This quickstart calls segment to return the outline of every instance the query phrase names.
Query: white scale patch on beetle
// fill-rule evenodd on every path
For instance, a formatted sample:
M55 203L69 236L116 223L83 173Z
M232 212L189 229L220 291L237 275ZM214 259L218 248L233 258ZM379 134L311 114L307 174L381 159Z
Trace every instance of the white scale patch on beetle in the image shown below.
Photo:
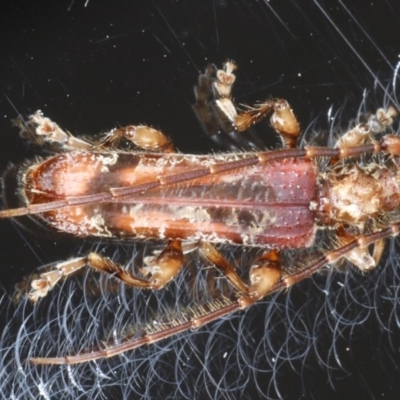
M206 209L194 206L184 206L178 205L180 206L168 206L169 210L175 221L176 220L186 220L192 223L209 223L213 221L209 213Z
M110 152L109 154L105 155L106 154L97 155L96 160L103 165L102 166L100 170L100 171L104 173L108 172L109 170L108 166L114 165L117 163L118 159L118 153L116 152Z
M105 237L111 237L112 235L107 228L106 224L105 226L105 221L103 217L100 213L96 213L91 217L89 217L85 216L82 221L81 225L82 227L82 231L86 230L89 231L93 236L93 234Z

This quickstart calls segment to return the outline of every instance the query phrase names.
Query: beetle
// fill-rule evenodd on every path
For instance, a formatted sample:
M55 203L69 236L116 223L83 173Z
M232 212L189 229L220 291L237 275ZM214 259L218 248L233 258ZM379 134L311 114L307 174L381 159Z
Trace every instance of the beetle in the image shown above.
M310 146L296 147L301 131L300 126L286 99L271 99L239 113L230 98L236 65L228 60L220 70L210 65L199 78L194 109L206 133L212 138L220 140L219 132L243 132L269 115L271 124L282 140L283 148L271 151L236 152L207 155L191 155L175 153L171 140L161 132L145 125L132 125L112 130L96 142L74 137L38 111L26 121L20 117L15 122L22 136L56 154L44 159L8 169L3 176L3 189L6 208L0 212L0 218L15 218L26 215L55 230L78 237L109 238L115 240L163 240L167 244L162 251L144 258L140 277L128 271L114 261L94 252L62 262L32 281L28 297L34 302L47 295L61 279L86 266L105 272L131 286L143 289L159 290L165 287L185 265L185 253L199 249L206 260L223 274L237 292L234 299L220 298L198 309L189 311L184 321L176 322L134 338L90 353L47 358L31 357L30 362L41 364L75 364L115 355L205 324L223 316L245 308L277 290L290 287L324 267L345 258L364 272L375 268L381 258L385 239L398 234L400 226L398 215L400 204L400 137L387 132L398 112L393 108L380 109L365 122L355 126L339 138L333 148ZM328 229L335 232L337 245L308 261L288 266L281 261L281 252L287 249L315 248L317 230ZM264 251L249 269L248 281L243 279L216 247L220 244L259 248ZM134 144L139 150L126 150L118 145L124 140ZM378 161L370 159L364 162L360 156L379 155ZM330 160L323 169L318 161L322 158ZM18 187L17 191L10 191L8 187Z

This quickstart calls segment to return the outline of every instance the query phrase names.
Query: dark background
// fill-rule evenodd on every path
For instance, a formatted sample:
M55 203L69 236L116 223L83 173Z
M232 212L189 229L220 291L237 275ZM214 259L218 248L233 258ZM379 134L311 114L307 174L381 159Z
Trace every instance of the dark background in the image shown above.
M192 88L200 71L210 62L220 64L228 58L236 61L239 67L234 92L236 102L251 104L272 96L287 98L305 130L326 138L332 126L340 133L360 111L372 111L397 99L392 83L399 56L400 4L396 1L364 2L362 6L349 1L245 1L235 0L169 1L17 1L3 1L0 10L0 136L0 166L3 171L9 162L19 162L38 153L37 149L20 140L10 121L19 114L27 115L39 109L63 127L76 134L95 134L132 123L146 123L167 132L181 152L200 153L219 149L205 137L190 108L193 101ZM65 367L44 369L25 366L21 369L9 359L24 346L41 346L36 336L30 336L35 315L29 305L14 310L8 303L12 285L39 265L73 256L79 247L75 241L46 241L31 236L9 221L0 221L0 282L4 294L2 298L4 332L2 340L0 385L5 398L45 398L43 392L50 398L253 398L318 399L322 398L395 399L400 394L399 347L397 254L393 244L388 248L389 260L368 276L352 271L318 276L294 289L255 306L245 314L182 337L141 353L133 352L114 361L75 370L78 376ZM190 343L196 357L176 351ZM265 128L264 135L272 137L271 131Z

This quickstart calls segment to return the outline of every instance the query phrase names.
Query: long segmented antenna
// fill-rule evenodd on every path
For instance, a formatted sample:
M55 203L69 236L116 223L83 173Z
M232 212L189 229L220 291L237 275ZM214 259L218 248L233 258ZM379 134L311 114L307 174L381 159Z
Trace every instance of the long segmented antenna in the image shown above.
M276 160L292 158L304 158L309 159L322 157L343 159L369 153L373 153L378 154L381 150L393 155L399 155L398 142L400 141L391 135L386 135L380 141L375 143L351 147L342 147L332 148L309 146L302 149L288 149L269 152L250 153L239 160L222 163L208 167L204 167L182 173L173 174L168 176L156 177L148 182L126 187L122 187L110 188L109 191L90 195L75 197L70 197L63 200L58 200L47 203L34 204L24 207L0 211L0 218L11 218L26 215L37 214L72 206L110 201L111 202L124 197L129 196L152 189L178 183L180 183L208 175L212 175L237 169L267 163Z

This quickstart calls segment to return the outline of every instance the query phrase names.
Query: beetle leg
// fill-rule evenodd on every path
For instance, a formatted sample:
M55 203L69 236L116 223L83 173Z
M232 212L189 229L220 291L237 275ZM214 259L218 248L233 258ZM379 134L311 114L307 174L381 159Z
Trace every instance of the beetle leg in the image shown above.
M277 290L290 287L319 271L326 265L332 265L344 257L358 267L362 272L367 272L376 267L384 249L385 239L391 236L393 237L398 235L400 231L400 222L396 222L378 231L362 235L358 235L344 234L344 229L339 229L338 231L340 246L334 250L330 251L315 259L307 265L300 267L296 272L281 276L281 272L278 252L274 250L269 251L263 255L252 269L250 273L251 287L250 285L249 296L240 297L239 301L242 309L246 308L256 301L264 297ZM369 255L368 246L374 245L373 255Z
M147 281L136 277L128 271L124 269L118 264L96 253L92 252L85 257L79 257L63 262L57 264L54 269L48 272L42 273L38 279L32 280L31 285L31 289L27 296L32 302L36 302L41 298L46 296L56 285L61 279L67 277L84 267L88 266L97 270L111 274L125 283L131 286L146 288L150 288L150 283Z
M141 268L141 272L145 275L150 275L149 284L149 288L157 290L162 288L178 274L182 267L184 262L184 257L182 249L181 241L177 240L171 240L166 247L159 255L145 257L144 262L146 266Z
M136 146L141 149L148 151L170 153L174 152L174 148L171 140L164 134L162 132L148 126L142 125L131 125L121 128L116 128L105 134L98 144L99 147L114 148L123 138L131 142Z
M235 128L233 123L237 113L231 99L231 90L236 78L233 72L237 67L232 61L228 61L223 64L223 69L219 70L213 65L208 66L204 74L200 74L199 78L198 85L194 87L196 102L192 108L203 127L204 132L209 136L213 137L218 134L221 130L226 133L232 132Z
M235 117L233 121L238 131L242 132L248 129L259 122L272 112L274 105L274 100L268 100L261 104L258 104L252 107L248 106L246 110L240 113Z
M140 279L113 261L96 253L92 252L85 257L79 257L63 262L57 264L53 270L40 274L39 278L32 280L31 286L31 290L27 295L30 300L34 302L38 301L40 297L45 297L49 291L53 289L58 282L63 278L67 277L82 268L87 266L102 272L110 274L130 286L146 289L152 289L157 290L163 287L178 274L183 265L183 254L180 240L172 240L161 253L153 257L146 257L144 261L147 265L141 269L145 275L151 275L149 280Z
M273 99L257 105L237 115L234 120L234 123L238 131L245 131L255 124L259 122L272 112L270 120L271 125L281 138L284 148L295 148L297 139L301 133L300 126L288 102L282 99Z
M255 302L264 297L271 291L281 278L281 271L279 250L269 250L262 255L251 268L249 275L251 285L249 287L244 283L235 270L221 254L216 250L214 246L209 243L201 242L199 246L203 254L217 269L221 271L236 289L240 291L239 301L242 308L246 308Z
M379 262L382 256L385 246L385 240L381 239L383 240L378 240L378 241L374 243L374 247L372 256L375 262L375 266L378 265Z
M44 146L49 150L53 152L76 150L87 150L92 149L93 145L88 141L75 137L71 134L64 131L55 123L48 118L43 116L42 112L38 110L33 114L26 121L20 116L13 120L13 124L20 129L20 136L39 146Z
M264 297L271 291L281 278L282 274L281 268L279 251L275 250L269 250L262 255L251 268L249 275L251 284L249 290L249 295L241 297L239 300L242 308L246 308L255 302Z
M271 117L270 121L272 126L282 139L283 144L285 148L295 148L297 140L301 132L300 126L289 104L286 100L278 99L274 101L274 111Z
M346 253L343 257L356 266L362 271L365 272L369 271L375 268L381 257L383 252L385 243L383 239L382 239L370 244L373 245L373 255L370 254L369 246L364 247L360 245ZM352 234L348 232L342 227L337 229L337 235L338 241L342 247L343 247L357 239L357 236Z
M398 117L398 112L392 105L386 110L382 108L379 108L376 113L370 116L367 123L370 129L373 134L377 134L383 132L385 129L393 124L393 118Z
M40 274L38 278L31 281L31 289L27 296L32 302L37 302L41 298L46 296L48 292L54 288L57 283L62 279L60 278L66 277L72 274L87 265L87 257L79 257L56 264L55 268L47 272Z
M393 118L397 116L397 112L394 107L390 107L386 110L379 108L376 113L369 117L367 123L361 123L343 134L340 137L336 142L335 147L341 149L341 157L331 157L329 164L333 165L343 158L347 157L347 150L361 145L374 143L374 136L380 133L393 124ZM392 135L385 135L382 140L382 148L388 153L397 157L399 153L399 140L398 136Z
M98 147L99 148L114 149L121 139L125 139L131 142L136 146L144 150L170 153L175 150L171 141L166 135L159 131L148 126L142 125L131 125L121 128L116 128L105 134L101 140L97 143L93 143L73 136L73 135L62 130L59 125L43 115L42 111L37 111L25 121L20 116L12 122L20 129L20 136L29 140L37 145L45 146L50 150L55 152L77 150L91 150Z
M300 281L310 276L321 269L325 265L333 265L344 256L352 262L357 261L355 265L363 271L368 271L375 267L376 263L372 256L370 265L362 263L362 259L368 249L368 246L373 244L378 246L378 250L376 254L378 257L381 248L383 245L384 239L397 236L400 231L400 222L395 222L397 223L389 224L386 228L367 234L354 236L352 240L331 251L326 252L325 254L297 272L289 275L283 278L282 279L286 287L291 286ZM361 258L357 258L357 254L353 251L358 248L361 249ZM370 262L369 258L367 261Z
M207 67L205 73L200 75L198 84L195 88L196 103L192 107L194 111L201 123L206 134L214 139L218 141L217 134L221 131L225 133L231 133L237 131L242 132L246 130L263 119L272 112L271 121L272 126L282 139L285 148L294 148L296 144L297 139L300 134L300 126L289 105L285 100L279 99L271 99L253 107L249 107L245 112L238 113L231 97L232 87L236 78L233 72L237 67L232 61L228 61L223 64L223 69L219 70L213 65Z
M205 242L201 242L199 245L200 250L207 260L211 262L216 268L222 272L235 288L239 290L242 293L246 295L249 293L249 287L245 284L241 278L237 273L234 268L211 243Z
M213 76L217 68L213 65L209 65L206 69L205 73L199 75L198 84L194 88L196 103L192 105L192 108L199 120L202 126L204 131L207 135L212 137L218 133L220 129L220 122L212 106L212 86Z

